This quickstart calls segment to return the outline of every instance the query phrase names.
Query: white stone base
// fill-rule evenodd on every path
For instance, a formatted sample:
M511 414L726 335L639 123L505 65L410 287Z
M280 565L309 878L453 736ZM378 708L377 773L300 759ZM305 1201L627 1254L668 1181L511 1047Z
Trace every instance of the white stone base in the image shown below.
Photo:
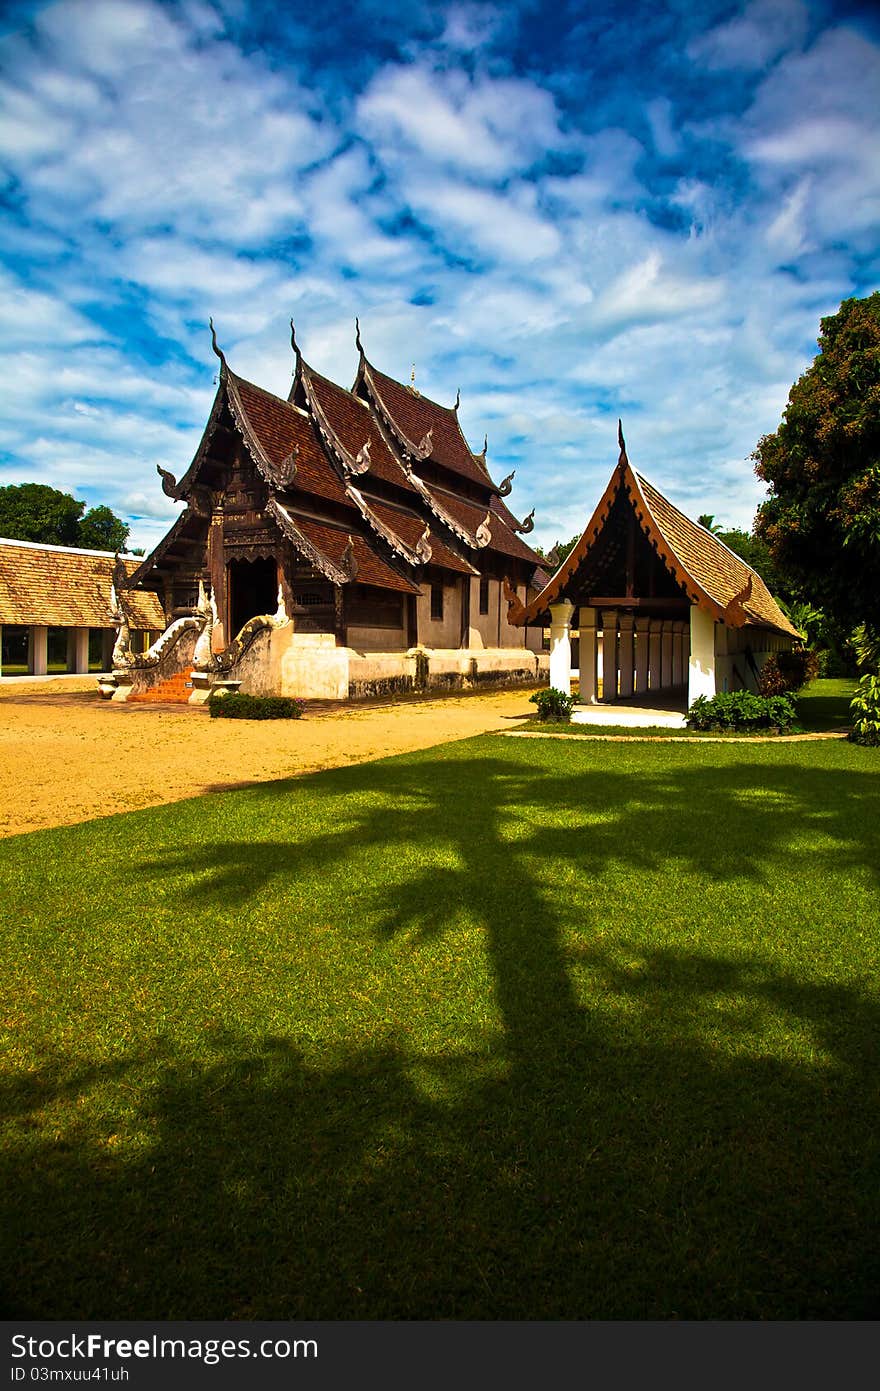
M601 727L665 728L678 729L686 728L685 714L672 711L630 706L615 705L574 706L571 717L571 723Z

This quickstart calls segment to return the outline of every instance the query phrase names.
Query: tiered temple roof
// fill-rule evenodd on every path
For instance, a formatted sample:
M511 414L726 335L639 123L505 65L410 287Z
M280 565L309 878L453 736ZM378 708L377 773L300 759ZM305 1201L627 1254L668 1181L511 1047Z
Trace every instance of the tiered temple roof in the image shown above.
M292 334L297 369L287 402L232 372L214 337L213 344L221 363L218 388L207 426L190 467L179 483L163 473L164 491L188 504L175 525L133 576L133 583L154 586L186 553L206 545L211 507L210 494L229 472L234 437L242 439L265 493L253 506L333 584L354 582L416 594L426 566L462 575L504 571L529 584L541 559L516 533L531 531L531 519L520 525L500 499L509 492L509 480L496 487L489 474L484 455L471 452L458 423L457 407L444 407L373 368L363 353L358 328L359 367L353 390L348 392L308 366Z

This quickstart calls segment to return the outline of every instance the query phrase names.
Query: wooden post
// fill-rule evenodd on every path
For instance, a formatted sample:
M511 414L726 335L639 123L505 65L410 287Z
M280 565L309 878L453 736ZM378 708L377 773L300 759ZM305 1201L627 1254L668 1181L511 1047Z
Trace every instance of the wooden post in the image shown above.
M223 510L221 505L213 510L208 535L208 565L212 594L216 608L217 617L213 627L211 644L212 652L217 653L223 652L227 645L226 635L229 624L228 603L223 526Z
M460 635L460 647L467 649L469 645L471 576L464 575L461 582L461 612Z

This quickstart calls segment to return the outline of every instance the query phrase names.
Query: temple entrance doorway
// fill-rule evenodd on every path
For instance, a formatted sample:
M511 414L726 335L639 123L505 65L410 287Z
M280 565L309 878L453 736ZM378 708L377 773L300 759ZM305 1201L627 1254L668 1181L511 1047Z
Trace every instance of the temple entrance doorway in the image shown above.
M227 573L227 586L230 620L230 639L235 638L248 620L258 615L272 614L276 611L278 580L277 565L274 557L259 557L253 560L237 559L229 561Z

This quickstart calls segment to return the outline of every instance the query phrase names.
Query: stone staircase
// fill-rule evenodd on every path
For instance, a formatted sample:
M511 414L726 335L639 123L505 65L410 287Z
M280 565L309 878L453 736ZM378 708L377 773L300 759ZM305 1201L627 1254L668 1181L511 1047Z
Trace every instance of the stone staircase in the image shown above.
M183 704L188 702L193 690L191 676L189 671L183 671L175 674L147 690L129 695L129 703L150 703Z

